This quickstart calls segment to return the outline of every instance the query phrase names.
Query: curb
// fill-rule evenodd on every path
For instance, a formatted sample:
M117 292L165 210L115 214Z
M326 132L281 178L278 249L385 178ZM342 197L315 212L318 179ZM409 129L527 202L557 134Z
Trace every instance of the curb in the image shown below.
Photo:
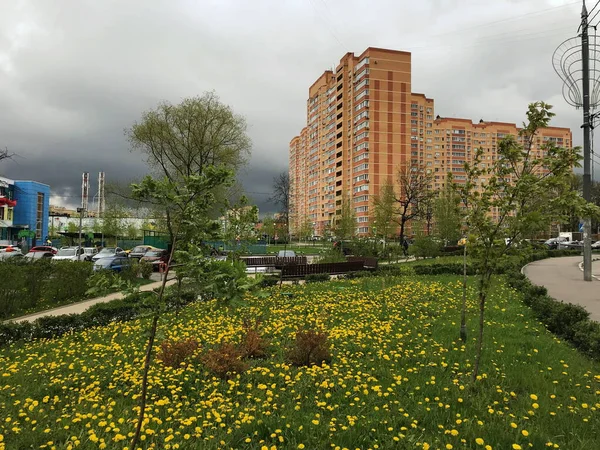
M583 272L584 271L583 266L583 261L579 263L578 266L581 272ZM592 274L592 278L593 278L598 281L600 281L600 276L599 276ZM592 262L596 261L600 261L600 259L596 259L592 258Z

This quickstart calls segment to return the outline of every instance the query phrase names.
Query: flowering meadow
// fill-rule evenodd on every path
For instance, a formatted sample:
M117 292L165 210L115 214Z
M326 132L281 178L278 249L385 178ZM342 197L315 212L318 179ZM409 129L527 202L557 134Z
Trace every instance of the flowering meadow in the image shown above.
M481 380L470 382L477 315L474 292L469 292L469 340L465 346L457 339L462 293L458 276L409 276L400 278L370 278L269 289L246 299L243 305L232 309L213 302L193 304L161 318L156 348L165 340L178 341L194 338L201 345L181 368L170 368L155 357L151 368L149 402L139 448L174 449L419 449L600 449L600 367L548 333L499 277L489 300ZM149 318L84 331L55 340L16 345L0 350L0 449L127 449L137 417L143 355ZM248 370L225 380L211 375L201 361L201 353L221 342L239 343L244 320L259 320L258 331L270 344L265 358L250 360ZM299 328L327 332L332 359L327 365L297 368L286 363L287 352Z

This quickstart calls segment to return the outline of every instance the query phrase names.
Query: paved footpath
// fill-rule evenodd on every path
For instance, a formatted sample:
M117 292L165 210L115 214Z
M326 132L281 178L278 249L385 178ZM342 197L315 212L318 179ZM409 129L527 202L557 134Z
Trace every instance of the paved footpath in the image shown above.
M534 262L525 266L523 272L533 284L546 287L550 296L558 300L584 306L590 313L590 318L600 322L600 261L594 262L592 272L595 276L592 282L583 281L583 274L579 267L582 260L582 256L551 258Z
M10 321L18 323L28 321L30 322L42 317L49 316L57 316L71 314L78 314L82 313L90 307L96 304L123 298L124 296L122 293L118 292L105 296L91 299L72 304L27 315L12 319ZM157 281L141 286L140 291L150 291L161 287L162 281ZM167 286L173 284L177 280L171 279L167 282ZM157 276L153 274L153 278L157 278Z

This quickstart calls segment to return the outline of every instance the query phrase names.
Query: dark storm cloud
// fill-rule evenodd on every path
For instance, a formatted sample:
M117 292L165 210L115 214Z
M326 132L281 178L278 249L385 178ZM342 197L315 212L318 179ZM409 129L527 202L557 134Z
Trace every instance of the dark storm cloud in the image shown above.
M345 51L362 52L368 45L413 51L413 89L436 99L436 114L488 120L522 121L527 102L542 99L556 105L557 125L571 126L579 143L580 114L565 104L560 95L561 84L551 68L551 54L563 39L576 33L580 5L569 1L507 0L492 2L484 0L379 1L368 3L356 0L236 1L88 1L64 0L49 2L0 0L0 144L21 155L13 162L2 163L0 170L6 177L35 179L51 185L54 196L63 195L63 203L77 204L82 171L91 171L94 184L98 170L105 170L108 181L126 182L147 172L140 155L131 153L122 131L161 100L177 101L212 89L237 112L246 116L254 148L249 166L239 177L263 213L276 209L267 201L274 176L287 168L288 142L304 125L308 86L326 69L336 65Z

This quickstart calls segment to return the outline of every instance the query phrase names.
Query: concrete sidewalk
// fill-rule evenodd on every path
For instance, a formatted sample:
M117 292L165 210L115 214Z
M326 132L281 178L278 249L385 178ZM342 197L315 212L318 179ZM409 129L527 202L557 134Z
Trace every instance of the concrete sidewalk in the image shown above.
M546 287L550 296L558 300L583 306L590 312L590 319L600 322L600 282L597 278L590 282L583 281L583 274L578 265L582 260L582 256L551 258L531 263L524 267L523 272L533 284ZM600 261L593 263L592 273L600 277Z
M49 316L56 316L72 314L78 314L82 313L90 307L99 303L103 303L123 298L124 296L122 293L118 292L101 297L91 299L56 308L51 309L11 319L6 322L13 322L18 323L27 321L32 322L39 318ZM145 292L160 288L162 281L158 281L141 286L140 291ZM167 282L167 286L175 283L176 279L169 279Z

